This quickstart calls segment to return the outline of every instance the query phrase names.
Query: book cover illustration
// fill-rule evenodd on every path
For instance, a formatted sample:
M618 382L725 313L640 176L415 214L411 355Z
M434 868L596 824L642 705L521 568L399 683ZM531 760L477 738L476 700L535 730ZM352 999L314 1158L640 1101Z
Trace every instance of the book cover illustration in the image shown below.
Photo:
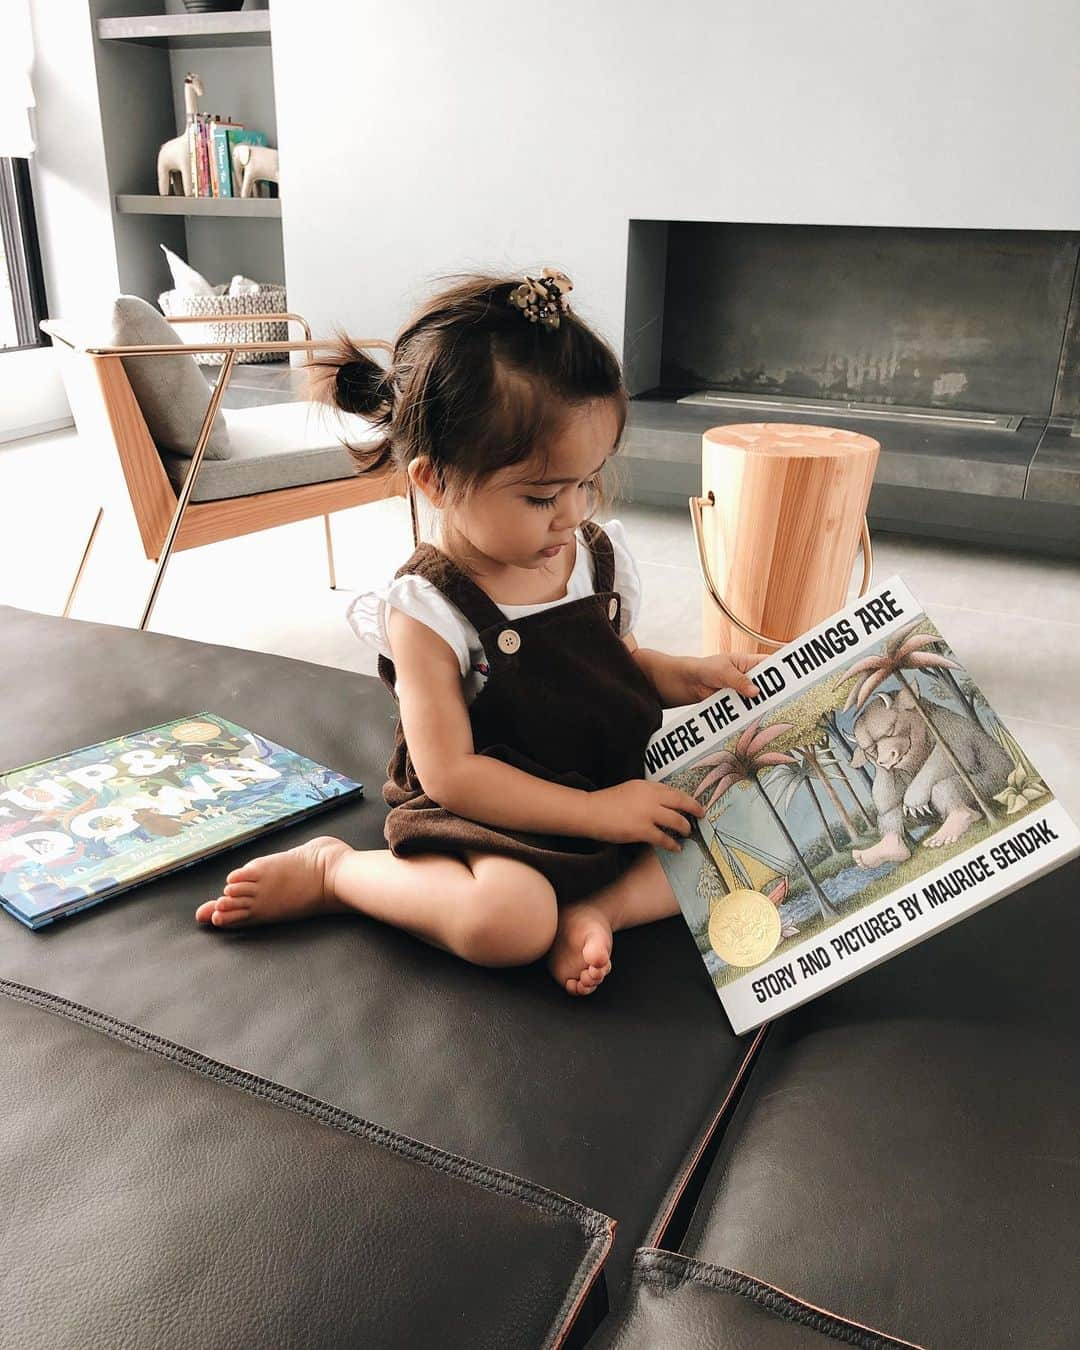
M737 1031L746 1030L819 993L1010 890L1076 851L1080 837L1046 781L987 701L945 639L900 581L893 581L771 657L751 673L761 693L754 701L726 692L698 706L684 723L653 738L646 755L650 774L702 800L707 809L678 854L659 853L704 963Z
M359 783L212 713L202 712L0 774L0 904L31 928L202 858L246 838L299 819L342 798L363 791Z

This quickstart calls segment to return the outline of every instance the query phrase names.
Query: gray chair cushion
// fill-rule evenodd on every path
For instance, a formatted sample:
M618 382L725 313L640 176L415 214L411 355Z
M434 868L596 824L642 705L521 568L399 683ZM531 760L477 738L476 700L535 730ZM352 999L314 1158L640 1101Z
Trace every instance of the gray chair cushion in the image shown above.
M195 502L210 501L353 477L357 467L341 442L344 438L353 443L376 441L380 436L365 419L336 411L318 403L304 401L229 410L226 415L231 448L227 461L202 463L191 498ZM171 482L179 492L190 466L190 456L162 452L162 459Z
M150 356L123 358L123 365L151 436L159 449L190 454L196 442L212 391L191 355L173 356ZM109 345L123 346L176 344L183 340L157 309L138 296L122 295L115 301L111 318ZM206 450L206 459L225 460L230 455L230 439L227 425L219 411Z

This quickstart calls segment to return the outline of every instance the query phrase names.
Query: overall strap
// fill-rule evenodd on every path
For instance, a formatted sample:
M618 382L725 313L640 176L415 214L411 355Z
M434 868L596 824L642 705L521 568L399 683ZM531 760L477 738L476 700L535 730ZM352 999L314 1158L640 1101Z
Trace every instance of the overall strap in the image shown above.
M507 622L506 616L483 590L474 582L445 554L432 545L422 543L394 576L399 577L410 574L418 575L430 583L463 614L466 619L478 632Z
M581 527L585 541L592 554L594 578L594 587L597 594L614 591L614 551L610 539L604 530L593 521L585 521Z

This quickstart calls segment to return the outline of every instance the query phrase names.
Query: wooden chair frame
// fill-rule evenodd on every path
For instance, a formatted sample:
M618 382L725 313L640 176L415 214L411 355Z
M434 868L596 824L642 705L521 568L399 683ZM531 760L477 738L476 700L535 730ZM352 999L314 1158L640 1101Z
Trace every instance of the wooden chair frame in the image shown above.
M54 340L91 359L146 557L158 564L138 628L147 628L172 553L319 515L323 515L331 589L336 589L330 513L396 495L409 500L414 544L419 540L416 505L407 476L396 470L204 502L190 501L209 437L238 354L245 352L314 352L327 343L312 340L310 327L300 314L284 313L258 316L260 322L289 321L300 323L307 335L303 341L250 342L99 347L81 347L72 342L56 321L46 320L39 326ZM179 355L193 356L198 353L223 353L220 376L213 388L181 491L177 493L168 477L127 376L122 358ZM69 614L104 513L100 506L62 613ZM171 317L169 323L251 322L251 315ZM380 339L359 339L357 346L390 352L392 345Z

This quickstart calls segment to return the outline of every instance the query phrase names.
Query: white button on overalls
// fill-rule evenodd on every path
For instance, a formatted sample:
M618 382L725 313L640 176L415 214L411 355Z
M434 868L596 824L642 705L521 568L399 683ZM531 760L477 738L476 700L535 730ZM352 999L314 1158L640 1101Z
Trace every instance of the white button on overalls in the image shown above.
M506 654L513 654L517 652L521 645L521 640L519 635L515 630L507 628L499 633L497 640L497 644L500 650Z
M616 599L612 598L609 603L608 610L608 615L610 620L614 621L618 610L618 603Z

